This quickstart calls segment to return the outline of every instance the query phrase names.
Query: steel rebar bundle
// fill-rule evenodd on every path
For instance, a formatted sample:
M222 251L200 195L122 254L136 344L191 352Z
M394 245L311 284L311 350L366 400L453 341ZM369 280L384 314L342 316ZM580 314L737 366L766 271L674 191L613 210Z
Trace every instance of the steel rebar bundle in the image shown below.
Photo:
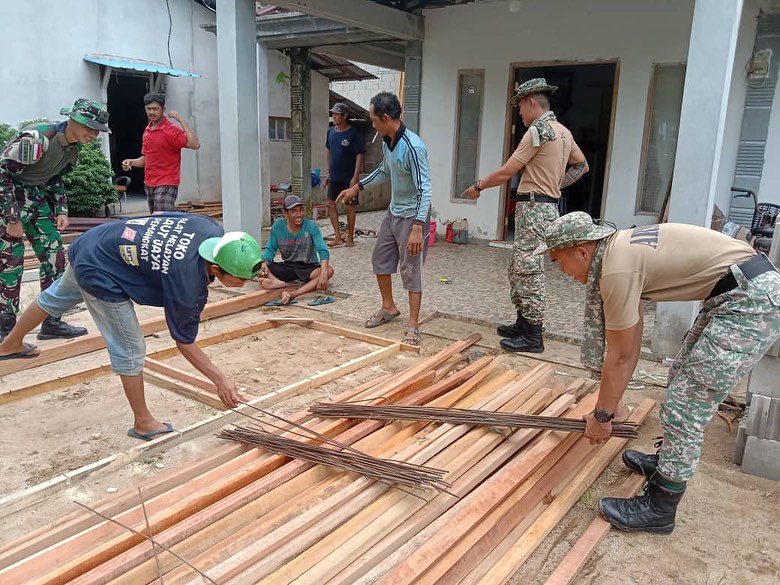
M309 408L310 412L317 416L329 418L348 418L397 421L401 420L446 423L464 425L519 428L530 428L581 433L585 432L585 422L580 419L463 409L433 407L385 405L375 406L352 403L316 403ZM630 439L638 437L637 425L626 422L613 422L611 436Z
M216 435L220 438L229 439L260 447L267 451L314 463L332 466L343 470L352 471L378 481L406 486L414 489L419 488L432 487L440 491L446 491L451 485L442 479L446 471L399 461L378 458L353 450L340 450L314 445L258 429L239 426L235 428L222 430Z

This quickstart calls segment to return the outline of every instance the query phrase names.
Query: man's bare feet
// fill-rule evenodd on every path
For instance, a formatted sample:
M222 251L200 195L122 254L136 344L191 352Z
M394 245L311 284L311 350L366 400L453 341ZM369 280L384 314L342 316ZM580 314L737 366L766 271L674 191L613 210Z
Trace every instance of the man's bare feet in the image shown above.
M327 245L329 248L338 247L344 245L345 241L340 238L333 238L335 239L330 242L328 242Z
M283 305L288 305L293 298L293 297L290 292L286 291L284 291L281 295L281 300Z
M153 418L147 419L139 419L135 421L133 427L138 434L142 435L159 431L164 431L168 429L168 425Z
M12 345L5 341L0 344L0 359L27 358L36 357L40 355L40 350L37 346L23 342Z
M355 245L354 241L352 240L347 240L346 245L347 243L347 247L354 247Z

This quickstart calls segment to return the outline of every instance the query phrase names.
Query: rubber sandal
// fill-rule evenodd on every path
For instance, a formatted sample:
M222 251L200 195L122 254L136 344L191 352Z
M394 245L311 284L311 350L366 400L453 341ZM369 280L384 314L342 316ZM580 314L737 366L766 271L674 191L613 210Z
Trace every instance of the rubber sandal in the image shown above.
M317 306L335 302L335 298L331 296L321 295L306 304L309 306Z
M408 345L416 347L420 347L421 343L421 336L420 332L418 328L407 328L402 343Z
M138 432L132 427L127 431L127 435L133 438L145 441L149 441L154 439L160 436L160 435L172 433L174 430L172 424L168 422L163 423L166 428L157 431L153 431L146 433L142 434Z
M4 360L17 359L28 359L38 357L40 353L37 346L24 342L24 349L20 352L9 354L4 356L0 356L0 361Z
M400 316L400 311L394 314L388 312L380 308L377 312L367 319L364 325L367 328L374 328L389 322L396 318Z

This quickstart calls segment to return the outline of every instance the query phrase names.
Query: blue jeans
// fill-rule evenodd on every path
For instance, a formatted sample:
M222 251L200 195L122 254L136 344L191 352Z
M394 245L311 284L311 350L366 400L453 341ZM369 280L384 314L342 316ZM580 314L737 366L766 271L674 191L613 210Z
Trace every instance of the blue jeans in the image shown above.
M146 348L144 336L137 318L132 301L114 302L103 301L82 290L79 286L72 267L68 264L62 277L40 294L36 301L39 307L54 317L59 318L68 310L80 303L84 302L105 342L113 371L118 374L131 376L140 375L143 370Z

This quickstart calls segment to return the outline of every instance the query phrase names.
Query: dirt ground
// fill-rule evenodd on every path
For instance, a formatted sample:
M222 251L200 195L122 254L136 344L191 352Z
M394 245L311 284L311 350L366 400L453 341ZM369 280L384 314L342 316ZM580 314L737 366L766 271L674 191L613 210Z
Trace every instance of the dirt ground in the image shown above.
M780 583L780 484L743 474L731 461L735 435L717 417L708 428L701 465L680 506L677 529L668 537L610 532L575 582L583 584L665 583L770 585ZM11 402L0 407L0 452L4 472L0 477L0 498L35 485L64 472L136 446L139 442L125 435L132 420L117 377L110 374L78 385ZM290 325L206 348L213 361L250 393L258 395L378 349L372 344ZM0 518L0 546L75 509L74 500L89 502L102 498L109 488L132 486L140 480L198 456L222 442L209 433L158 454L125 464L122 459L31 507ZM584 495L513 578L511 584L542 583L594 517L597 498L607 494L628 475L618 458ZM420 358L414 354L402 353L274 406L273 410L287 415L322 397L332 395L387 373L407 368ZM425 356L475 331L484 335L476 350L496 354L497 338L489 328L438 317L422 325ZM211 416L218 411L163 389L147 385L147 395L153 413L180 429ZM228 330L262 319L270 313L313 317L360 330L359 321L302 307L290 307L283 310L262 308L204 323L202 336ZM88 368L108 362L104 350L60 363L2 377L0 384L22 385ZM551 341L541 358L556 363L556 375L562 383L587 374L578 365L578 347ZM653 384L664 379L665 370L659 364L642 361L638 369L640 376L626 395L631 404L646 397L661 401L665 389ZM644 425L634 448L649 449L660 430L657 408ZM535 358L503 355L507 364L521 371L538 363ZM147 339L149 350L165 348L173 343L166 333ZM376 331L377 335L400 340L400 325L392 324ZM69 316L70 323L90 324L87 312ZM174 357L166 363L191 371L184 358ZM139 319L160 314L157 309L141 308ZM212 299L228 296L229 292L216 290Z

